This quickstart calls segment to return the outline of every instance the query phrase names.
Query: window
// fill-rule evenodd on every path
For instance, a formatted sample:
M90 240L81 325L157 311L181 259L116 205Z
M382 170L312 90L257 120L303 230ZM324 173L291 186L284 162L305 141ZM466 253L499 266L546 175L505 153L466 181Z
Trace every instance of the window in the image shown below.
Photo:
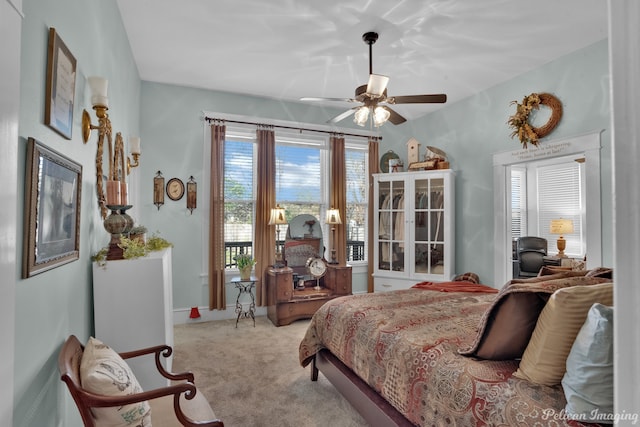
M543 237L548 240L548 251L551 255L557 252L556 242L560 235L550 233L550 224L552 219L570 219L573 224L573 232L563 236L567 242L565 254L572 257L582 257L586 252L586 231L584 227L586 216L584 182L584 170L583 163L575 160L574 156L528 163L527 167L521 166L513 166L511 170L511 229L513 238L528 235Z
M301 135L276 129L276 202L286 209L287 221L299 214L311 214L318 218L322 226L325 239L329 238L329 230L324 221L328 207L329 171L329 135ZM225 145L225 181L224 185L225 201L225 226L226 268L237 268L233 257L240 253L253 254L254 221L256 177L255 173L257 152L254 127L227 126ZM347 234L347 261L366 261L366 246L368 191L368 145L361 140L350 140L345 141L346 152L347 194L346 218L342 218ZM280 226L280 244L283 244L288 226Z
M368 150L366 145L345 144L346 178L347 176L346 189L346 219L343 219L343 223L346 227L347 249L347 261L351 262L356 261L366 261L367 257L366 245L367 235L368 193Z
M225 142L224 167L225 223L224 227L225 239L225 268L236 268L234 257L240 253L252 254L254 206L254 157L255 137L239 131L227 129L227 133Z

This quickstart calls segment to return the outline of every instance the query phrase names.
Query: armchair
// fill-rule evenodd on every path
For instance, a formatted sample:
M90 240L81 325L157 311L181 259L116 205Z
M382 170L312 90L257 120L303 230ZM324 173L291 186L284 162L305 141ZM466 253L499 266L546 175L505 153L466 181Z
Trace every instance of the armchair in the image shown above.
M155 354L155 363L159 373L166 378L173 381L171 385L147 391L136 392L125 395L109 395L97 394L86 390L81 383L81 363L85 348L74 335L70 335L63 345L58 357L58 366L62 381L66 383L79 411L85 426L91 427L100 426L102 423L93 410L97 408L115 408L146 401L151 409L151 420L154 427L170 426L207 427L224 427L223 422L217 419L205 397L195 387L193 374L189 372L183 373L171 373L166 371L161 362L160 356L169 357L172 352L172 348L166 345L162 345L118 354L123 360L149 354Z
M543 259L547 254L547 240L541 237L528 236L524 237L520 237L517 241L517 248L516 252L518 269L518 273L517 277L533 277L537 276L540 269L544 263Z

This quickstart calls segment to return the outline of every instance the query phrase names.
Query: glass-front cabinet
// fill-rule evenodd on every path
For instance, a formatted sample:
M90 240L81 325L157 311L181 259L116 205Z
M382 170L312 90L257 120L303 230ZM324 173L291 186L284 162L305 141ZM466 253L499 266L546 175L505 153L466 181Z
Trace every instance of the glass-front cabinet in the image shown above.
M375 174L374 179L374 201L376 208L374 223L375 248L374 253L374 285L375 292L406 288L422 281L449 281L454 273L454 226L455 222L454 203L454 174L452 170L440 170Z

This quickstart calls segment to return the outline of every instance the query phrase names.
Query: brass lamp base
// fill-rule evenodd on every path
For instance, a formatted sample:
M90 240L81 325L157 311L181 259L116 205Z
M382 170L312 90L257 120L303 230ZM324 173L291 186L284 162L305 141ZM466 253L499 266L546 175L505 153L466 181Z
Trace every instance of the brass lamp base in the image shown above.
M557 240L557 244L558 252L557 257L560 258L567 258L567 257L564 252L564 251L566 247L566 241L561 235Z

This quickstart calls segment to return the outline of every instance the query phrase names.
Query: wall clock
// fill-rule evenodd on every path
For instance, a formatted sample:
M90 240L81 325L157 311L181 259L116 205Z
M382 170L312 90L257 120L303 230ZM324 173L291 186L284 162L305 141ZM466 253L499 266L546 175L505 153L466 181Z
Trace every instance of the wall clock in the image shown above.
M173 178L168 181L166 188L166 192L169 198L175 201L180 200L183 196L185 191L185 187L183 182L178 178Z

